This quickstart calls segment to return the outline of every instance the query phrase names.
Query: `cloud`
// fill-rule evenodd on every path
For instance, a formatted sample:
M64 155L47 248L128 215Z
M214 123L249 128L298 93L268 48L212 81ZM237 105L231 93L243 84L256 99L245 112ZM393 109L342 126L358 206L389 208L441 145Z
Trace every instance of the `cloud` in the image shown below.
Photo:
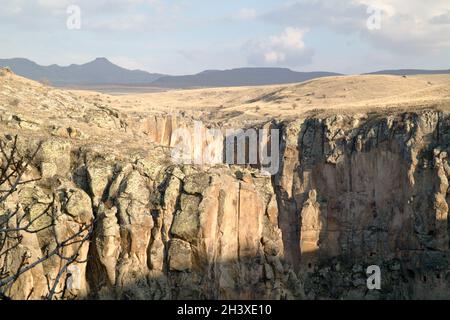
M66 11L69 6L74 4L80 7L83 24L82 28L86 30L105 31L126 31L130 30L137 31L163 29L174 25L178 21L178 16L185 2L180 0L176 0L169 2L158 0L79 0L75 1L71 0L38 0L33 2L25 0L3 0L0 9L0 18L2 22L12 24L15 28L28 30L34 27L39 27L39 29L50 28L54 30L58 27L65 28L65 21L68 16Z
M249 53L248 60L249 64L254 65L279 66L292 67L296 67L308 64L311 60L313 53L313 51L304 44L303 37L309 31L306 29L302 29L291 27L287 27L280 35L274 36L261 40L254 40L247 43L246 49Z
M51 9L64 9L68 6L72 4L69 0L38 0L37 2L40 7Z
M236 18L239 20L249 21L250 20L255 20L257 17L257 12L255 9L243 8L239 10L240 11L236 14Z
M131 15L125 15L117 18L113 20L106 18L97 19L91 20L84 24L85 28L91 29L107 31L127 31L144 28L148 21L145 15L133 14Z
M434 24L444 24L450 25L450 11L447 12L442 14L437 15L430 19L430 22Z
M332 0L299 0L284 5L268 12L261 19L284 26L294 26L300 28L309 28L326 27L334 32L357 35L377 47L387 50L404 54L431 51L438 51L450 47L450 25L447 21L450 8L450 1L446 0L423 1L419 0L348 0L344 1ZM379 9L381 13L381 28L377 30L368 30L366 22L370 15L367 11L368 6Z

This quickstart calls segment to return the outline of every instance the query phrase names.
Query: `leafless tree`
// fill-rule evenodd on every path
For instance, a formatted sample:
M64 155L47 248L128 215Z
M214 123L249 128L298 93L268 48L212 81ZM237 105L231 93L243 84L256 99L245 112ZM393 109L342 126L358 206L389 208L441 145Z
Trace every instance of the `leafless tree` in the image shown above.
M20 203L16 204L14 209L6 209L5 202L16 193L21 186L38 180L27 180L23 178L31 163L36 157L41 147L40 144L28 158L20 155L17 146L17 135L8 142L0 140L0 299L11 299L7 294L9 288L26 272L54 257L59 257L62 261L55 279L51 280L47 277L48 293L43 299L54 299L57 295L64 298L67 287L68 269L71 264L85 262L79 260L80 250L84 243L89 240L93 229L93 223L80 226L77 232L63 240L59 239L56 232L57 220L55 193L50 204L40 213L32 217L26 214L28 208L23 208ZM54 246L50 249L42 249L42 255L31 262L27 251L21 255L19 266L12 271L8 264L8 259L21 244L25 234L36 234L48 229L52 231ZM65 254L65 248L75 248L69 256ZM44 218L46 222L42 227L38 222Z

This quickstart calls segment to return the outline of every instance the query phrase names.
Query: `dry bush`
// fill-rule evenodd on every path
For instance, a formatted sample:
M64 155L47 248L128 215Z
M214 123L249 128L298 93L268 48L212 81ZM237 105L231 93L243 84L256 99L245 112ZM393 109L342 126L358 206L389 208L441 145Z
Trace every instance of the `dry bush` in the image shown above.
M10 101L10 105L13 107L17 107L20 103L20 100L18 98L14 98L14 99Z
M11 73L11 70L7 67L3 67L5 68L0 68L0 76L5 76L10 73Z

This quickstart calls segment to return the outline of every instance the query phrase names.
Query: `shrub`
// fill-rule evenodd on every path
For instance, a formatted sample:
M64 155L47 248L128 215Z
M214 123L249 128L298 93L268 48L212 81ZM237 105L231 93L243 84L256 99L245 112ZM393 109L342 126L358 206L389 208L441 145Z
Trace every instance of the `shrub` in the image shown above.
M19 105L20 101L19 99L15 98L14 99L10 101L10 105L14 107L17 107Z
M11 72L10 68L6 67L2 68L0 68L0 76L6 76L7 74L11 73Z

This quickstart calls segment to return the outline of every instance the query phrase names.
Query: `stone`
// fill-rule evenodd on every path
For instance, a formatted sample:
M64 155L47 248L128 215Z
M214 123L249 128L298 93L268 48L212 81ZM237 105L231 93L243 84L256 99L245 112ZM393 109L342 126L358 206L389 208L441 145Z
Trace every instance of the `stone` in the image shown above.
M190 241L194 240L197 236L199 228L199 219L198 208L200 203L200 199L198 197L190 195L186 195L182 194L180 202L181 202L181 210L176 213L172 226L171 231L173 235L185 240Z
M71 160L70 156L70 152L71 146L69 142L63 140L55 139L49 139L43 143L39 151L38 158L41 162L41 171L43 166L48 172L46 173L43 172L43 175L50 176L57 174L61 176L68 174L70 170ZM55 169L58 172L54 172Z
M169 264L170 270L175 271L190 271L192 267L191 248L190 244L184 241L177 239L175 239L170 242L169 253L168 255L169 259Z
M186 192L190 194L202 194L203 191L209 186L210 178L208 174L200 173L192 175L191 175L187 177L184 181L184 183L183 187Z

